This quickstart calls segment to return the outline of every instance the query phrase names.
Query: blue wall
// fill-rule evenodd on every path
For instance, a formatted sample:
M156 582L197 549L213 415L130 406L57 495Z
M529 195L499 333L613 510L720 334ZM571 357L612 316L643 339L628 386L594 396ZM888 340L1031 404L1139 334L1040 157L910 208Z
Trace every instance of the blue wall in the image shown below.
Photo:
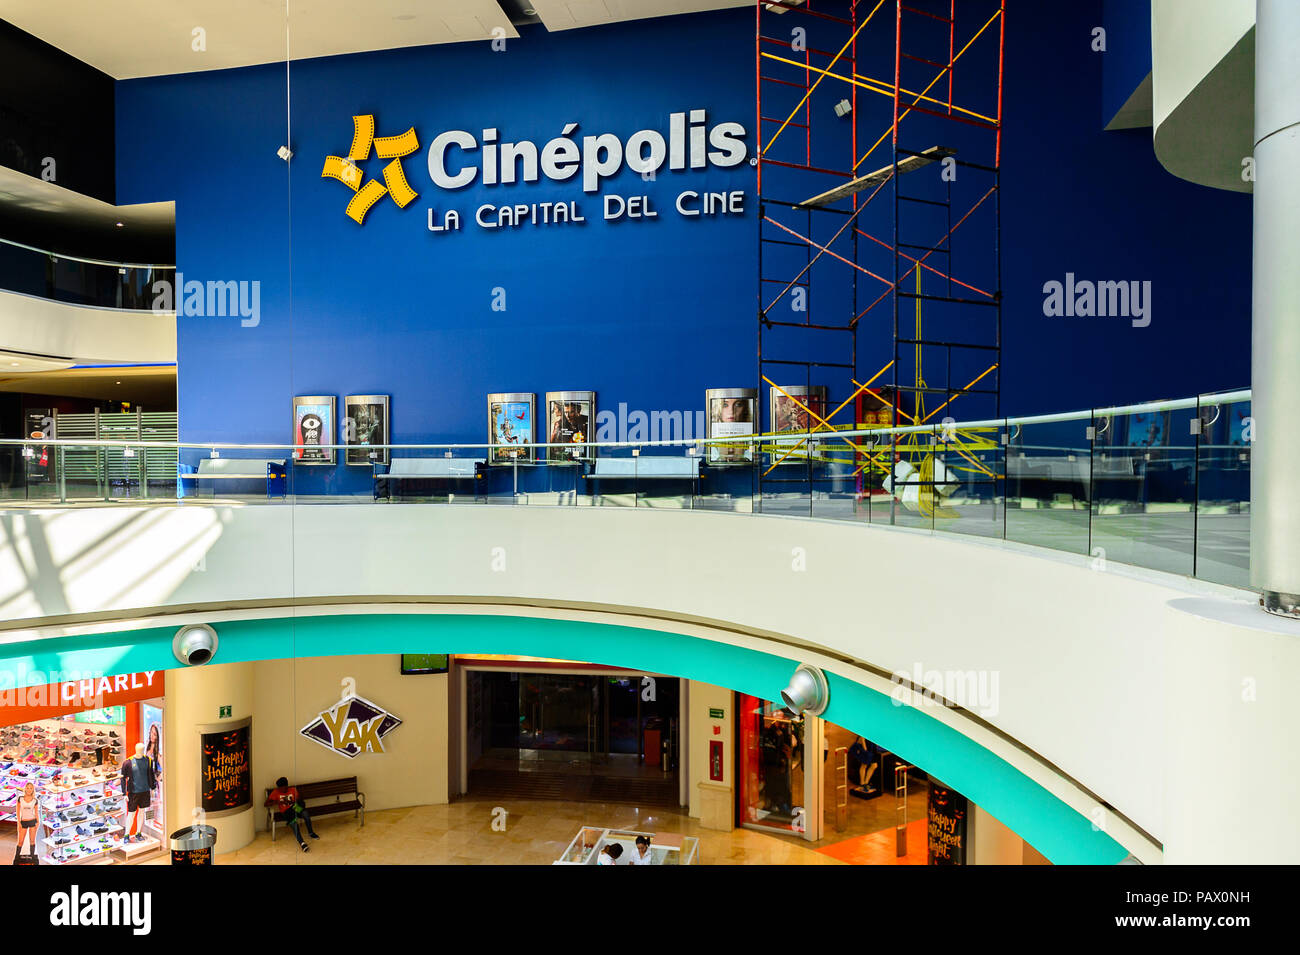
M1151 34L1151 0L1103 0L1103 14L1101 26L1106 30L1106 50L1102 60L1102 125L1109 123L1151 71L1152 67Z
M281 65L119 82L117 89L118 202L177 201L177 266L191 278L261 280L261 321L255 329L221 317L179 319L180 417L183 440L289 441L292 395L390 393L394 441L484 441L485 393L595 388L601 408L696 409L707 387L751 384L755 378L755 208L751 167L666 173L648 184L626 169L602 191L650 195L661 218L640 224L599 222L599 201L573 182L491 187L478 184L448 195L432 186L424 149L442 129L500 127L502 138L547 142L570 120L581 124L577 135L667 128L669 112L704 107L712 121L740 121L753 145L753 14L735 11L555 33L530 28L502 54L479 42L297 62L291 69L292 133L285 134L285 68ZM1025 414L1248 385L1250 198L1218 193L1177 180L1158 166L1146 131L1106 133L1100 125L1101 55L1090 51L1091 29L1101 23L1101 3L1043 4L1020 1L1008 12L1003 172L1004 412ZM353 113L375 113L379 136L417 127L422 148L403 163L420 198L403 211L384 198L360 228L343 214L350 191L319 175L323 156L347 151ZM1082 278L1152 280L1154 308L1151 326L1135 329L1124 319L1044 318L1042 284L1070 272ZM470 223L457 235L428 233L425 210L550 199L577 199L588 223L485 232ZM745 216L683 220L670 207L678 191L746 189ZM336 488L364 486L362 469L340 467L311 478ZM274 153L287 137L297 154L287 166ZM506 311L490 308L497 287L506 290ZM871 362L873 343L863 343L863 371ZM383 163L371 158L367 174L378 177Z

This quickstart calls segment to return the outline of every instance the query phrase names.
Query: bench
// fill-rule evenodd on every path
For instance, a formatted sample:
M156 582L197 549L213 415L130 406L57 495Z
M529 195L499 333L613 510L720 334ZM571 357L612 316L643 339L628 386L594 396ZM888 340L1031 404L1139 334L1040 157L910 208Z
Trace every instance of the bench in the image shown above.
M701 457L692 456L643 455L634 457L597 458L594 470L584 476L591 480L614 478L699 480Z
M391 498L394 487L401 487L405 481L478 481L486 477L487 462L485 458L457 458L451 457L429 458L403 457L393 458L386 472L379 470L383 466L377 463L373 467L374 499L378 500L382 495Z
M365 795L357 789L357 777L353 776L317 782L297 784L300 800L306 807L313 820L328 815L351 811L360 819L360 825L364 828ZM276 822L287 823L288 815L267 806L267 821L272 841L275 841ZM334 796L334 801L316 805L310 804L309 799L327 799ZM265 789L266 798L270 798L273 788ZM343 796L353 797L344 801Z
M207 458L200 461L196 472L188 465L178 465L180 494L183 498L183 480L187 478L194 480L197 489L199 482L228 480L249 481L265 480L268 499L277 489L281 497L287 496L286 460L238 458Z
M584 475L585 479L594 481L607 480L678 480L691 482L692 498L698 495L698 484L701 477L702 458L694 455L675 456L663 455L641 455L633 457L613 457L597 458L591 472Z

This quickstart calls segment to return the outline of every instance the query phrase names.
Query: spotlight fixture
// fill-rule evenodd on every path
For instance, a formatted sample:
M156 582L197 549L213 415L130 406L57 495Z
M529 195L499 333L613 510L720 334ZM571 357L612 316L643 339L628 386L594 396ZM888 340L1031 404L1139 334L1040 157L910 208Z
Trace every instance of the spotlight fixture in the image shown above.
M842 118L850 113L852 109L850 101L846 98L841 100L835 105L834 109L836 116Z
M120 228L124 227L124 223L122 221L118 221L115 223L116 227Z
M287 145L283 145L277 149L277 155L286 162L290 160L293 154L292 150Z
M787 709L796 715L804 713L817 716L825 712L829 702L829 689L826 677L820 669L806 664L801 664L796 670L789 684L780 694L781 698Z

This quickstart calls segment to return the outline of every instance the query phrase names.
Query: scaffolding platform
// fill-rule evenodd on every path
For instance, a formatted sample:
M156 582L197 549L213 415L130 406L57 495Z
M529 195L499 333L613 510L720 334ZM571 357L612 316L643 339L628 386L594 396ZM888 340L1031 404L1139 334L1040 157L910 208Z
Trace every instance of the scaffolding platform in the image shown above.
M825 206L869 188L875 187L885 182L894 175L895 167L900 175L917 170L932 163L956 155L956 150L941 146L933 146L915 155L910 155L898 160L896 168L893 163L833 188L797 204L799 208Z

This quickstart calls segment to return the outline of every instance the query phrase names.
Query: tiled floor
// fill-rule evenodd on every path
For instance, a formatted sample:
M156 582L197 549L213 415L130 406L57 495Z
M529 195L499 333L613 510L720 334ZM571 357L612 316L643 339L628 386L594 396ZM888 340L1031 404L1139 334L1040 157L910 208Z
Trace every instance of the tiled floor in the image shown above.
M558 858L583 825L678 833L699 837L701 864L843 864L838 860L818 852L808 845L740 828L730 833L702 830L697 821L681 814L622 806L543 801L521 801L507 806L505 832L492 831L493 802L468 800L446 805L380 811L367 814L364 829L345 816L321 819L316 827L321 838L310 842L312 852L301 854L289 832L279 829L274 845L267 833L259 833L252 844L236 852L217 856L216 864L549 864Z
M897 834L893 827L830 844L816 851L849 864L862 865L926 865L928 861L926 819L918 819L907 824L906 853L902 858L897 855Z

